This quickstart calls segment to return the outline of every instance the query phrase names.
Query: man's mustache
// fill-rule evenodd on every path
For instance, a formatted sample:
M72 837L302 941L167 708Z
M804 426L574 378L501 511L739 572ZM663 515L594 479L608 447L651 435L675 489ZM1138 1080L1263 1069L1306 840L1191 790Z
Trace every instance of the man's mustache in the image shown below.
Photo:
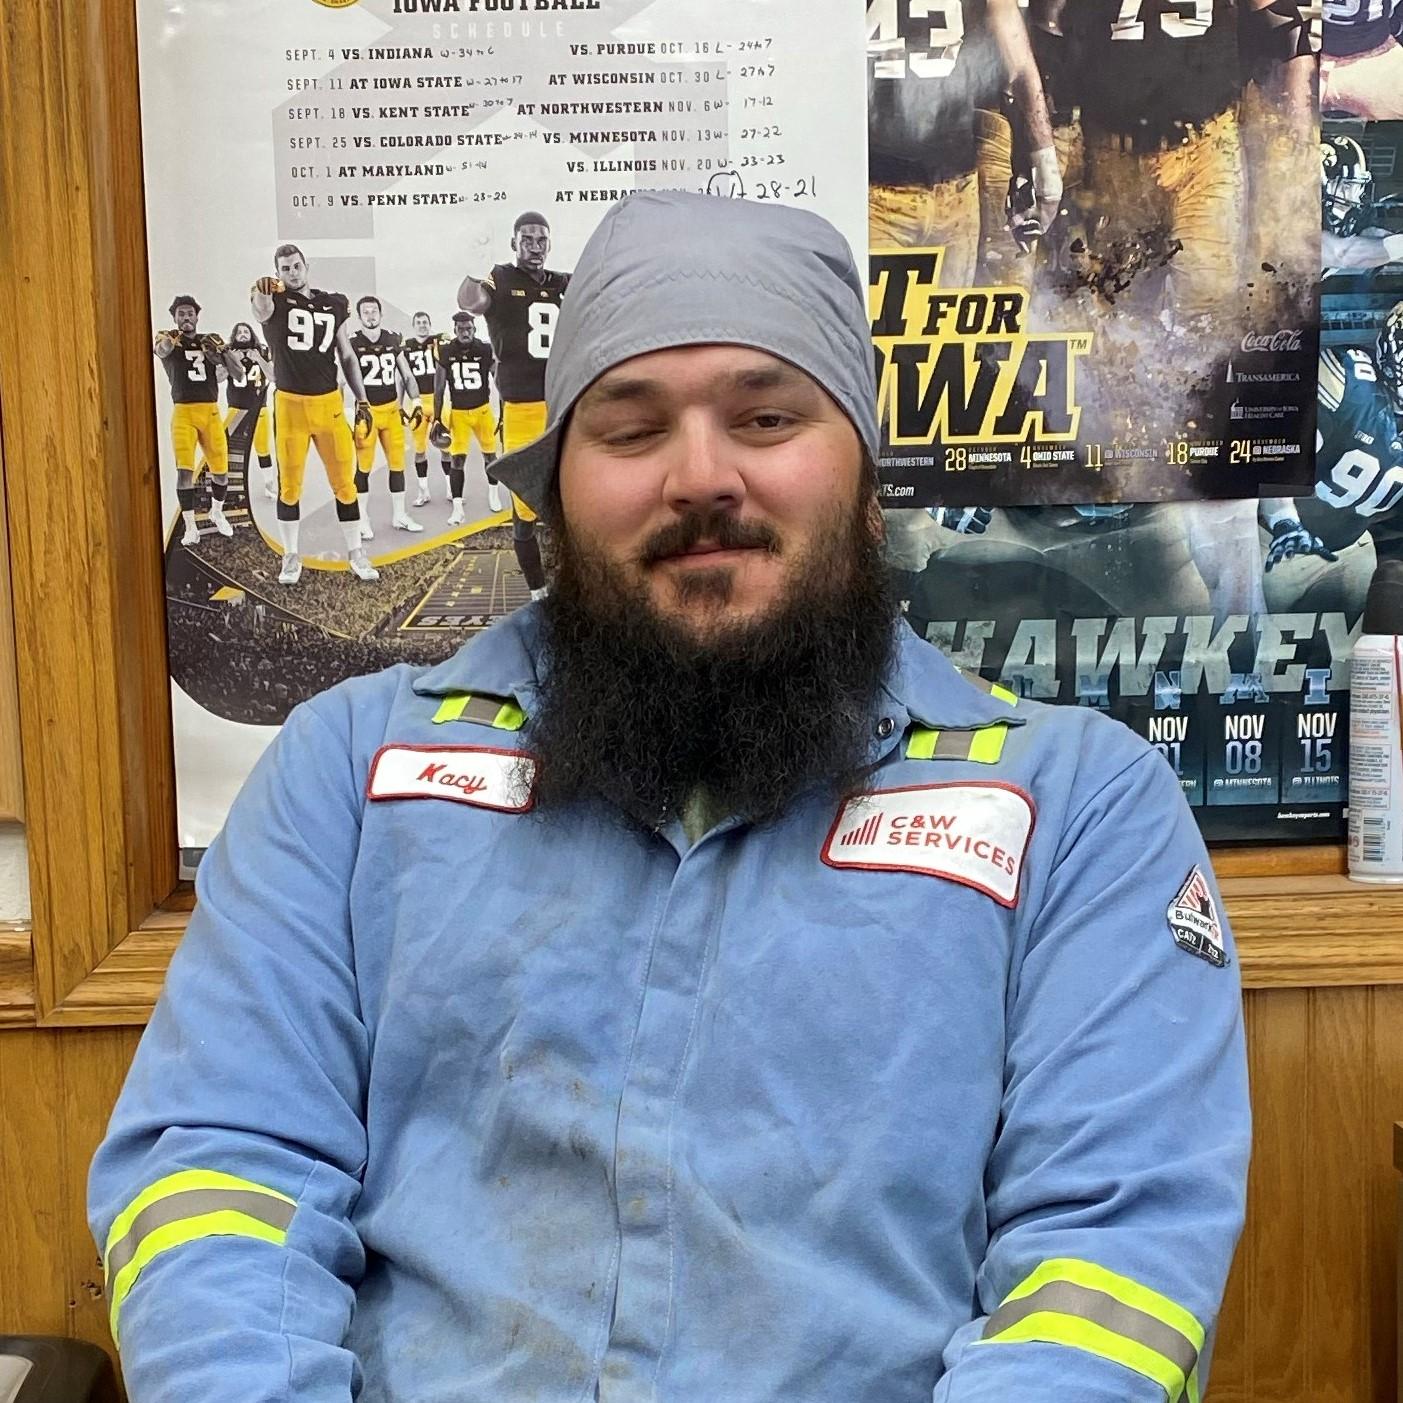
M744 521L727 512L712 511L688 513L649 536L640 553L640 562L645 566L690 550L705 539L722 550L759 548L778 554L781 539L772 526L758 521Z

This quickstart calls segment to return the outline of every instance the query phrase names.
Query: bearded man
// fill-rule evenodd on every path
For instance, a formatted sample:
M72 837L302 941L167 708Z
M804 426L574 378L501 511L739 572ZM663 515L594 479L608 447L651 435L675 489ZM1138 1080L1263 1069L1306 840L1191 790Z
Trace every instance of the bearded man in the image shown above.
M611 208L580 259L549 364L545 436L496 465L501 479L553 525L553 589L429 671L402 667L337 687L294 712L199 869L199 904L93 1167L90 1203L130 1397L395 1403L555 1400L871 1403L1155 1403L1197 1396L1242 1211L1249 1131L1238 981L1207 858L1169 765L1124 728L1086 709L1048 709L967 677L901 625L884 582L874 462L878 437L865 285L841 236L814 214L742 201L647 191Z

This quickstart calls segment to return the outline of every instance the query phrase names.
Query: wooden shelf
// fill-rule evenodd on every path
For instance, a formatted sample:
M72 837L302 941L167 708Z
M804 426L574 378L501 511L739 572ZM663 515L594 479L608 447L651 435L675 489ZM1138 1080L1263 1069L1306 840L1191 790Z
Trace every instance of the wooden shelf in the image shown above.
M1249 989L1403 984L1403 888L1357 885L1336 872L1307 875L1222 876L1220 882L1237 943L1243 986ZM179 892L169 908L155 911L139 930L131 932L47 1018L38 1019L35 1004L30 932L22 927L0 928L0 1032L7 1026L89 1026L143 1024L159 992L168 962L189 918L189 893Z

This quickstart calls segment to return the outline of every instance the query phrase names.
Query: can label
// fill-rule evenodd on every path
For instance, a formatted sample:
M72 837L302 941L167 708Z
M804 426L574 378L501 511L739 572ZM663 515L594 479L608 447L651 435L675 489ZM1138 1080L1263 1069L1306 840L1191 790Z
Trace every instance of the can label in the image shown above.
M1351 661L1349 781L1348 855L1350 876L1363 879L1403 881L1403 741L1399 686L1403 668L1403 638L1367 634L1358 640Z

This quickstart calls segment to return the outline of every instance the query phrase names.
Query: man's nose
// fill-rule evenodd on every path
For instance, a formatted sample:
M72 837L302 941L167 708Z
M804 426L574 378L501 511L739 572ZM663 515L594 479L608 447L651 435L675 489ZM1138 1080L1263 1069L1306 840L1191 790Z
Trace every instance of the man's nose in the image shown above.
M668 459L663 491L666 503L676 511L737 510L746 498L746 484L739 465L736 448L722 427L705 415L685 417L667 446Z

